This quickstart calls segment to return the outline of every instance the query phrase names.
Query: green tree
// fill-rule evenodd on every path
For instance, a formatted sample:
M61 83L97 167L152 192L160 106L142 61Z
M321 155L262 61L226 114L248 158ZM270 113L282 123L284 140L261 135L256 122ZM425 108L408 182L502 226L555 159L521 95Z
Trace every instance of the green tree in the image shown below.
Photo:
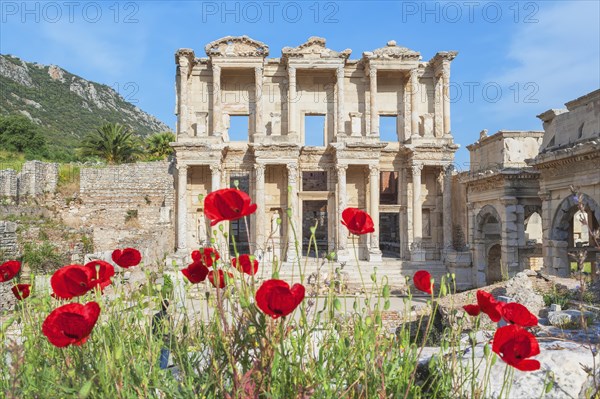
M80 154L84 157L96 157L104 160L110 164L117 164L131 162L135 161L142 152L141 144L139 140L129 128L117 123L108 123L96 129L96 131L85 137L80 148Z
M44 156L46 149L46 143L45 138L38 126L25 116L21 115L9 115L7 116L0 116L0 147L10 151L32 154L38 156Z
M146 145L147 151L151 158L156 159L163 159L174 153L173 148L169 144L172 142L176 141L176 137L174 133L169 131L155 134L148 137L146 141Z

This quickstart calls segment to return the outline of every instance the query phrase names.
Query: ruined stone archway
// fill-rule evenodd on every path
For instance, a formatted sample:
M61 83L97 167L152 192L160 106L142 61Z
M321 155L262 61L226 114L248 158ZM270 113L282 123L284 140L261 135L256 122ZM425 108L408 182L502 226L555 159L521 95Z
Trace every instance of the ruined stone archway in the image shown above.
M556 210L552 221L548 245L549 249L548 264L546 266L554 273L560 276L567 277L570 273L570 261L568 253L575 247L573 229L574 224L573 220L576 213L579 211L578 200L575 195L570 195L562 201ZM600 207L596 201L586 194L581 194L583 204L591 229L598 229L600 218ZM592 262L596 252L591 252L587 254Z
M494 207L490 205L485 205L476 216L474 230L474 264L477 268L477 282L479 286L487 284L490 280L495 278L495 273L502 276L501 267L501 239L502 225L500 215ZM490 275L489 265L490 259L488 255L492 248L497 245L499 252L497 270ZM495 256L492 261L496 262Z
M489 285L503 280L503 277L501 265L501 248L500 244L495 244L490 247L487 256L487 268L486 283Z

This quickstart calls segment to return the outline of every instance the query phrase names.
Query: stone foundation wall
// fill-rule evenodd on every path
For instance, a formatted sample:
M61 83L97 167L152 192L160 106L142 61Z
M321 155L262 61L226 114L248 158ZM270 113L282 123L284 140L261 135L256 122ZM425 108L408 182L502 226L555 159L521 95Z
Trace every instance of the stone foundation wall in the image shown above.
M39 161L28 161L24 163L21 173L17 173L11 169L0 170L0 197L7 197L14 198L30 196L38 196L47 193L52 193L56 192L58 180L58 163L47 163Z
M78 222L93 228L94 251L107 251L119 247L134 246L144 253L147 263L161 261L163 256L173 251L174 245L173 211L174 207L174 186L171 163L165 161L127 164L102 168L82 168L80 178L80 193L81 205L71 207L64 217L71 223Z
M14 259L18 256L17 237L16 232L17 224L12 222L4 221L0 221L0 264L5 261ZM0 283L0 310L11 308L14 304L16 300L11 291L11 287L15 284L12 280L11 282Z

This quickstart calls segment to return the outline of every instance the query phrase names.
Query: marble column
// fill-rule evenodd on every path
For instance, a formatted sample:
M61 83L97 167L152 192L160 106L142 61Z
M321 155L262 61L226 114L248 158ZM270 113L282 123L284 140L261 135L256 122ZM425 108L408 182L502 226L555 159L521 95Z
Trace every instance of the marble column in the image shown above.
M411 101L411 111L410 115L411 121L411 137L414 138L419 137L418 122L419 122L418 101L419 90L418 73L417 69L412 69L410 72L410 79Z
M296 68L288 66L288 118L288 135L297 135L296 114L296 103L298 99L297 97L296 74Z
M413 201L412 205L413 217L413 247L411 253L411 261L425 261L425 254L421 247L422 241L422 210L421 187L421 174L423 167L423 165L419 163L413 163L412 167L413 187Z
M188 136L188 131L190 126L189 121L189 116L188 99L189 87L188 87L190 67L187 58L181 56L179 63L179 92L180 90L178 116L179 114L179 126L178 133L183 136Z
M405 250L408 239L408 220L406 212L406 206L404 202L404 197L406 190L406 168L401 167L398 172L398 189L397 187L398 197L397 202L399 206L399 241L400 247L399 254L401 259L405 259L407 254Z
M219 190L221 186L221 175L222 169L220 164L212 164L210 165L211 175L211 192L214 191Z
M376 99L377 93L377 69L371 65L369 70L370 86L370 131L372 137L379 137L379 117L377 103Z
M213 95L212 112L213 132L213 136L222 136L222 115L221 92L221 67L213 64L212 68L213 80L212 85Z
M338 261L349 261L349 256L348 247L347 243L348 239L348 229L341 223L343 210L347 208L347 198L346 175L348 165L342 164L336 165L337 173L337 187L338 191L337 196L338 201L337 205L338 225L338 234L337 257Z
M187 253L187 185L188 165L180 164L178 167L177 192L177 253Z
M434 133L435 137L442 137L444 133L443 108L443 79L441 73L434 76Z
M302 254L297 252L303 250L302 249L302 238L297 234L300 234L300 223L298 219L299 212L298 192L297 188L298 182L298 165L294 163L286 164L288 177L288 208L290 209L288 212L287 236L288 240L287 261L292 262L298 259L298 258ZM296 249L296 239L298 242L298 251ZM296 235L295 237L294 231L296 231Z
M344 100L344 77L345 73L343 64L337 68L337 133L340 137L345 135L345 131Z
M265 128L263 120L263 67L261 66L259 67L255 67L254 72L255 70L255 116L254 121L255 125L254 130L254 134L257 136L263 136L265 133Z
M254 249L264 248L265 244L265 231L267 231L265 220L265 168L265 164L259 163L254 164L255 182L255 198L254 200L258 205L255 215L255 230L254 234L255 242Z
M370 234L369 261L378 262L382 262L382 253L379 247L379 237L380 233L379 218L380 192L379 193L380 185L380 173L378 165L369 165L369 189L370 193L369 208L369 213L373 220L375 232Z
M452 177L454 166L452 165L447 165L442 169L443 177L443 189L442 193L443 199L443 234L444 250L448 251L453 249L453 240L452 209Z
M450 116L450 79L450 68L449 63L444 62L442 71L443 87L443 114L444 136L451 135Z

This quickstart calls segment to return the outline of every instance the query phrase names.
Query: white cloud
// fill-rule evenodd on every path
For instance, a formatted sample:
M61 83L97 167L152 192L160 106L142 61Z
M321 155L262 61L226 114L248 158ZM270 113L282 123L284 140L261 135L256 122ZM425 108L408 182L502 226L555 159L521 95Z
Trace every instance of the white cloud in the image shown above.
M499 83L503 89L503 95L501 101L490 105L491 114L499 119L519 117L530 117L550 108L562 108L564 103L596 89L600 86L600 24L598 18L600 11L600 3L593 1L573 1L556 3L547 2L539 3L540 9L535 17L539 22L520 25L509 40L508 61L515 64L489 80ZM517 82L521 91L517 102L514 97L514 90L508 88ZM528 94L532 94L531 99L538 100L537 103L526 103L523 98ZM530 82L535 85L526 89L525 85ZM540 90L532 95L536 86Z

